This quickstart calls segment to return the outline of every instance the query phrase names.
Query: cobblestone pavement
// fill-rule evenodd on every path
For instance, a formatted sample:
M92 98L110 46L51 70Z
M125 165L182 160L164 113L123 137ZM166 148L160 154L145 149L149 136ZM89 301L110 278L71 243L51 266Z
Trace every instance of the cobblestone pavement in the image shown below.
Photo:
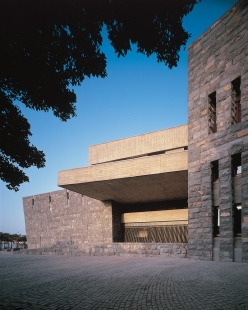
M113 256L107 257L81 256L35 255L15 254L0 252L0 309L12 309L16 308L35 309L248 309L248 263L228 263L195 261L191 259L143 257L119 257Z

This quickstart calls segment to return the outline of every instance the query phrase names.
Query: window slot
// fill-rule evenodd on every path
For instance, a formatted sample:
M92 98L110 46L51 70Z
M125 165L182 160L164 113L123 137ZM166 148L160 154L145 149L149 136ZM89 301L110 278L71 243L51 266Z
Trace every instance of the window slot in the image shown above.
M212 180L212 182L214 182L218 180L219 178L219 169L218 160L214 161L211 164Z
M217 131L217 122L216 105L216 92L214 92L208 96L208 101L209 119L209 134L218 132Z
M233 81L232 80L231 86L232 84L232 95L231 93L232 99L232 124L235 124L241 122L241 105L240 101L241 97L241 92L240 88L241 82L241 77L238 77L238 78Z
M69 205L69 192L67 192L67 205Z
M51 196L49 194L49 209L50 211L52 207L51 202Z
M235 237L240 236L241 236L241 218L242 208L241 204L236 204L238 205L234 205L234 210L233 214L234 218L234 235Z
M232 176L234 177L242 173L241 158L241 153L239 153L232 156Z
M212 193L213 213L213 235L214 237L218 237L219 236L220 220L219 198L219 181L218 183L219 177L219 164L218 160L211 162L211 175L212 191L213 195Z
M234 154L232 157L232 167L233 187L233 200L237 202L233 207L233 227L234 235L235 237L240 236L241 236L241 216L242 212L241 199L241 187L237 187L237 181L239 180L238 176L242 173L241 158L241 153L237 153L239 154ZM239 198L240 198L240 199L236 199Z
M219 236L220 220L220 211L219 207L214 207L214 213L213 217L214 216L213 220L214 224L213 222L214 226L214 237L218 237Z

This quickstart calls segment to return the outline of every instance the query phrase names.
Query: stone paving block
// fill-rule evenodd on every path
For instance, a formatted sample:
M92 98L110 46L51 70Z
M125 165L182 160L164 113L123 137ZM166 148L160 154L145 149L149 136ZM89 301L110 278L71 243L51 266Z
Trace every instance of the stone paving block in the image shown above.
M248 280L247 276L248 264L242 263L234 263L206 262L166 257L154 258L141 256L137 257L104 257L54 256L10 254L5 252L0 254L1 277L2 287L0 294L0 308L4 310L14 307L24 307L28 309L248 309L248 297L247 292ZM14 276L16 281L12 281Z

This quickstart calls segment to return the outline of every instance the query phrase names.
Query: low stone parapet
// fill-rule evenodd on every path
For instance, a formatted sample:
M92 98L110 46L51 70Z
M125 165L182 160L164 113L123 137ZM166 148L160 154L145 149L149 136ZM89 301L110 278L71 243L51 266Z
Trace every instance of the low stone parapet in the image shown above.
M165 244L161 243L153 244L155 243L110 243L112 244L107 244L87 245L83 246L69 245L59 245L48 248L30 249L21 251L21 253L26 254L55 255L53 254L68 255L76 255L99 256L110 256L114 255L119 256L128 256L133 257L137 256L152 257L162 256L167 257L176 257L183 258L187 257L187 252L188 244L184 243L169 243Z
M90 249L90 255L107 255L130 256L144 256L151 257L156 256L179 257L184 258L187 254L187 244L182 243L172 244L163 244L145 243L147 244L141 243L115 243L105 246L95 246Z

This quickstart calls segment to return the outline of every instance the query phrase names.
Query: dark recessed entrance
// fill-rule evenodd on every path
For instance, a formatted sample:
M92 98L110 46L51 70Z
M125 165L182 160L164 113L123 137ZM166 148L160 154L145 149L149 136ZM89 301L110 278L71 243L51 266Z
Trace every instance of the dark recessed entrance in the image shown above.
M187 200L178 200L176 201L165 201L134 204L121 204L113 203L113 242L148 243L188 243L188 217Z

